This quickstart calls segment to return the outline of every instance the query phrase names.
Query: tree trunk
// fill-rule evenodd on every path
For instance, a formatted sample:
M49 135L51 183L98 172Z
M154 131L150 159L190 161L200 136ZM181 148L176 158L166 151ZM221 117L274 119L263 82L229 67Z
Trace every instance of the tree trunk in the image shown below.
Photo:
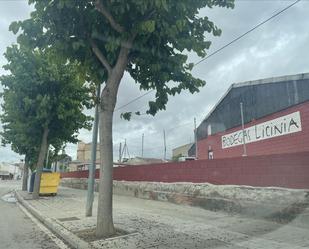
M99 117L100 121L99 125L100 145L100 179L99 186L98 209L97 220L96 235L98 238L112 236L115 232L113 221L112 206L113 182L113 136L112 132L113 124L113 115L116 102L119 85L127 66L128 58L128 54L133 42L134 37L133 37L121 47L116 64L112 69L108 70L108 78L105 86L102 92L100 100L100 113Z
M113 111L102 110L100 113L100 175L99 194L98 201L98 205L97 224L96 233L97 237L107 237L115 233L113 221L112 206L112 200L113 172L113 154L112 131Z
M100 155L100 180L99 187L98 206L97 221L96 234L98 238L112 236L115 232L113 221L112 205L113 183L113 136L112 132L113 124L113 114L116 102L117 95L120 79L116 79L112 77L108 81L105 87L102 92L101 98L99 119Z
M22 191L27 191L28 187L28 177L29 173L28 158L26 154L25 158L23 170L22 188Z
M43 132L41 145L38 159L36 167L36 172L34 184L33 193L32 195L33 199L38 199L39 197L40 183L43 166L47 150L48 146L47 137L48 137L49 129L46 127L45 127Z

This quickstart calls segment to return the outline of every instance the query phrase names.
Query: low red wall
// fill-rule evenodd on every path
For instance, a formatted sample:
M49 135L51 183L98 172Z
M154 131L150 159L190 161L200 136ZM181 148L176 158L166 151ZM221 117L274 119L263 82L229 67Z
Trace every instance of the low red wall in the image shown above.
M206 182L215 184L234 185L242 185L259 186L263 187L270 186L293 188L309 189L309 152L300 152L302 153L282 154L233 158L210 160L202 160L172 163L132 166L127 166L114 168L114 180L137 181L168 182L186 182L201 183ZM88 171L76 171L74 172L61 173L63 178L88 178ZM99 169L96 172L96 178L99 178Z

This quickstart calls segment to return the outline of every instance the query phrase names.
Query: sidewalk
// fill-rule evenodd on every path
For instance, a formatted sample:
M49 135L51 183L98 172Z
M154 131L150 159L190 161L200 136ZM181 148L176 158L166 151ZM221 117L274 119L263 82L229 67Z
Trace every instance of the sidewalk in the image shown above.
M116 228L128 231L129 235L91 242L91 246L95 248L202 248L265 249L269 248L292 249L309 248L309 215L308 211L294 221L288 224L280 224L268 221L247 218L236 215L230 215L219 212L213 212L199 208L172 204L171 203L140 199L131 197L114 195L114 222ZM67 231L75 234L79 231L94 228L96 223L96 217L84 217L85 209L86 191L67 188L60 188L57 197L43 197L38 200L29 200L30 194L23 192L18 192L30 206L45 218ZM95 200L93 214L96 215L97 202ZM301 218L302 222L296 220ZM97 200L97 194L94 199Z

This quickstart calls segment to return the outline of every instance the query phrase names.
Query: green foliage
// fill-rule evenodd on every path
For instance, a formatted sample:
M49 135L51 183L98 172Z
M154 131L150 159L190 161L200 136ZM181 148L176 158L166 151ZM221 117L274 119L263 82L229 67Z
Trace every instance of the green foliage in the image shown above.
M36 161L40 146L44 127L48 127L49 130L48 143L57 148L61 147L64 142L77 142L77 133L80 128L90 128L90 118L82 113L84 106L90 107L90 97L88 93L88 89L84 86L84 78L80 77L77 64L64 64L49 50L44 51L40 50L30 51L21 46L14 45L7 48L5 55L8 62L4 67L11 74L0 76L0 82L4 88L2 95L4 101L2 106L3 112L1 119L3 125L2 140L2 144L11 144L12 150L20 154L25 154L32 163Z
M55 149L50 149L48 155L48 163L47 167L50 168L51 168L52 164L56 162L58 162L58 163L65 159L69 157L67 154L59 154L59 152L58 148L53 148ZM46 166L46 163L45 164Z
M183 90L187 90L193 93L198 92L200 87L204 86L205 81L192 76L191 72L193 65L187 61L187 52L193 52L202 57L206 56L206 51L211 43L207 39L208 35L219 36L222 31L207 17L202 17L198 15L200 9L205 8L221 7L234 8L234 0L196 0L192 1L182 0L155 0L151 1L139 0L114 0L110 1L104 0L92 1L94 0L74 1L56 0L52 1L30 0L29 2L35 4L35 11L31 13L31 18L22 22L11 23L10 29L15 33L22 29L22 33L18 38L19 42L35 47L43 47L50 46L58 50L63 56L71 61L77 60L82 63L85 75L95 83L107 80L107 70L101 64L92 51L92 43L94 41L112 68L116 63L123 42L134 36L133 46L129 54L127 67L125 68L139 85L144 90L156 89L155 101L149 102L149 109L147 113L154 115L157 111L164 109L170 95L178 94ZM98 7L100 3L118 25L118 28L113 27L110 22ZM126 114L123 118L129 118Z
M86 0L78 1L56 0L29 0L29 3L34 3L35 11L31 13L31 18L22 22L14 22L10 28L16 34L21 28L22 32L18 38L18 42L24 46L34 49L41 48L51 48L57 51L69 65L77 61L81 71L87 80L98 84L105 81L106 83L101 95L100 112L106 116L101 116L100 123L100 136L106 138L112 138L112 119L119 86L125 70L140 85L140 89L145 90L156 89L155 100L149 102L149 109L146 113L154 115L160 110L165 110L169 95L179 94L183 90L187 90L193 93L197 92L206 82L191 75L192 64L187 61L187 52L193 52L203 58L211 43L205 37L206 32L218 37L222 32L215 24L206 17L199 17L199 10L205 7L211 8L215 6L226 7L234 7L234 0L125 0ZM106 188L100 189L99 204L98 220L96 233L98 237L108 236L114 233L111 210L112 204L112 156L107 155L112 152L112 139L104 139L101 143L103 148L101 166L107 171L103 176ZM51 96L42 95L38 101L46 108L41 108L42 112L37 112L39 117L48 123L46 119L51 113L45 104L50 102ZM67 108L63 106L56 110L57 118L62 120L66 113L62 111ZM123 118L130 119L132 112L122 114ZM32 107L32 101L26 100L24 106ZM101 201L106 201L103 206Z
M63 172L68 172L69 171L66 165L62 165L62 163L59 167L60 171Z
M130 112L125 112L120 114L120 118L124 119L125 120L129 120L127 121L131 120L133 114L134 115L139 116L142 114L138 111L134 113Z

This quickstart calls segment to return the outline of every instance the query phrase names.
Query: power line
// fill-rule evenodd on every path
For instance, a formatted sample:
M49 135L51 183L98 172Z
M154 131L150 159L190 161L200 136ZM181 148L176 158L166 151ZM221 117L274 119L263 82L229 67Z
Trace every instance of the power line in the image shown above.
M193 65L195 66L199 64L212 56L216 54L225 48L239 40L245 36L269 21L282 13L290 8L302 0L296 0L296 1L286 7L270 17L258 24L252 28L241 35L234 39L230 42L223 46L207 56L196 63Z
M155 90L153 89L145 93L144 94L137 97L125 104L115 109L115 111L117 111L127 106L141 98L149 94Z
M190 125L192 125L193 127L194 123L192 122L185 122L187 123L182 123L184 124L174 126L164 130L167 132L178 128ZM162 146L156 147L151 147L145 146L144 151L151 151L157 149L162 149ZM142 134L146 134L150 135L147 137L150 137L157 134L161 133L163 131L155 131L157 132L149 133L144 133ZM140 147L139 145L138 145L131 145L131 147L136 148L137 151ZM137 137L136 135L136 137L132 139L132 137L130 140L131 142L135 140L140 139L140 137ZM166 145L166 147L176 147L173 145ZM179 144L177 143L173 142L175 143L173 144ZM168 141L168 138L167 139Z
M166 131L170 131L175 129L176 128L183 127L184 126L193 125L193 122L189 122L179 125L173 127L166 130Z
M197 65L214 55L218 53L224 49L242 38L256 29L268 22L272 19L276 17L284 12L302 0L296 0L296 1L286 7L281 10L255 26L244 33L223 46L199 61L193 65L193 67L197 66ZM152 89L144 94L132 100L124 105L121 106L114 110L117 111L127 106L141 98L147 95L155 90L156 89Z
M193 126L195 124L192 122L188 122L178 125L170 127L167 129L164 130L167 132L186 126L191 125ZM149 133L144 133L149 135L151 135L149 136L155 135L160 133L160 135L162 131L160 130L158 131L157 131ZM134 138L137 139L139 139L139 137ZM200 120L199 122L201 122Z

